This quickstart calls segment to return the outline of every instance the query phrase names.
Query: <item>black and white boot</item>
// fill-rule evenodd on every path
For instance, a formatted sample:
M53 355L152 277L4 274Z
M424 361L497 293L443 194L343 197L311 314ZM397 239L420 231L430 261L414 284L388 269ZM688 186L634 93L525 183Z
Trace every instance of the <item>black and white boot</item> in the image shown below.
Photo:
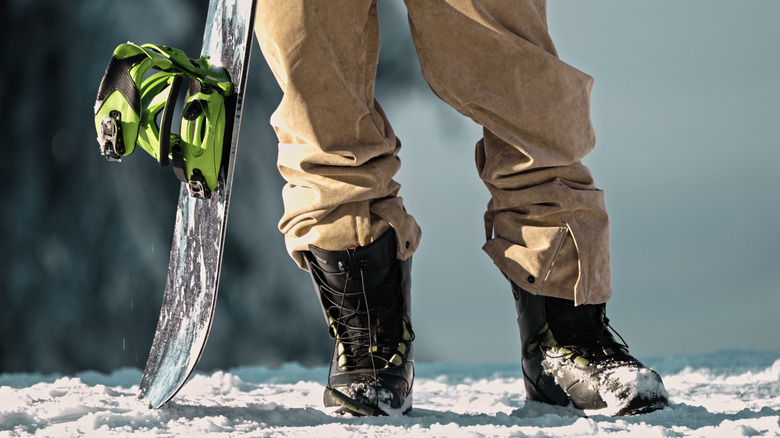
M663 408L668 402L668 397L660 376L630 355L624 342L619 342L613 337L605 313L605 304L574 306L573 301L534 295L512 283L512 289L517 308L522 344L522 365L527 398L533 400L561 406L571 405L589 415L596 414L614 416L639 414Z
M411 409L414 372L413 355L413 334L410 314L411 260L396 260L396 242L393 230L389 230L370 245L346 250L330 251L311 246L306 258L318 294L334 345L327 386L324 396L325 407L337 407L337 412L371 416L405 414Z

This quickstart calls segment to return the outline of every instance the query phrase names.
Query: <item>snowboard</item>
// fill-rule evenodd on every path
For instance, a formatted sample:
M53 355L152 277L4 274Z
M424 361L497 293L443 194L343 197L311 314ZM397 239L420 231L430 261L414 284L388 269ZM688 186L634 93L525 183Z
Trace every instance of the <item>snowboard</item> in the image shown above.
M173 398L192 374L203 353L211 327L216 303L235 162L237 150L244 94L251 50L256 0L210 0L201 52L215 68L224 68L235 90L225 101L226 123L223 166L220 177L220 187L206 199L191 196L191 187L182 182L180 190L166 284L156 331L141 382L138 397L148 403L151 408L159 408Z

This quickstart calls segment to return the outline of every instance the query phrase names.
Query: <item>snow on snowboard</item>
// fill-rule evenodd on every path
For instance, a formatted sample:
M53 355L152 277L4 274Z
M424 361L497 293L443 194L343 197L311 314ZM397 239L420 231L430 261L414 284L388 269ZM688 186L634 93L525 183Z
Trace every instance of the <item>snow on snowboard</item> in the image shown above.
M117 161L133 152L137 143L164 166L172 161L175 175L182 181L165 290L156 332L140 386L139 396L153 408L159 408L171 399L185 383L194 370L203 352L211 326L216 302L243 100L251 48L256 0L210 0L200 59L190 59L182 52L167 46L146 44L139 46L131 43L120 45L115 51L99 89L95 109L95 121L101 152L107 159ZM172 116L181 80L190 80L182 116L180 134L170 133ZM147 75L152 68L159 72Z

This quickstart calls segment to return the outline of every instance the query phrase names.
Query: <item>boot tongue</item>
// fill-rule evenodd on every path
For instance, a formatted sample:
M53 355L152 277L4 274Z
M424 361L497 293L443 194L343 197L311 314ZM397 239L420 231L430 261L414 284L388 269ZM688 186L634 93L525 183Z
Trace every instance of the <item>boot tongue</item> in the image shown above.
M574 306L572 301L555 298L545 297L548 323L556 340L562 345L573 346L586 346L590 344L597 344L611 338L609 334L605 340L606 327L603 318L605 305L586 305Z
M354 314L344 319L343 336L344 343L354 360L354 367L372 367L372 360L375 367L384 367L396 350L399 342L401 342L403 334L403 328L401 317L401 309L395 287L389 285L366 291L367 302L361 297ZM354 306L351 302L349 307ZM378 360L374 358L383 358Z
M371 353L388 361L395 351L403 335L403 326L401 322L401 308L399 304L399 297L394 284L390 284L371 289L367 287L365 293L359 288L355 291L344 294L336 293L332 298L334 302L341 304L340 310L337 306L332 307L329 312L334 321L338 321L339 337L348 353L354 360L353 365L359 367L372 367ZM379 361L374 364L379 367L383 367L386 362Z

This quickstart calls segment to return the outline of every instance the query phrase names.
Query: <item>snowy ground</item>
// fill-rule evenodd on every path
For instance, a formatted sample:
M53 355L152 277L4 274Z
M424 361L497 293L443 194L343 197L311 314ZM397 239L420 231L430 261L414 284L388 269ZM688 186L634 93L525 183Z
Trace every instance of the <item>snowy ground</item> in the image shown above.
M291 364L278 369L252 367L196 375L173 401L161 410L149 410L135 398L141 373L135 369L118 370L109 375L87 372L71 376L53 376L29 374L0 374L0 437L33 436L177 436L338 436L438 436L442 437L517 436L547 437L596 436L668 437L687 436L718 437L760 436L780 436L780 354L767 352L739 352L729 351L700 356L674 357L644 361L663 375L673 405L663 410L641 416L622 418L593 417L582 418L567 410L525 401L516 365L469 366L458 364L418 364L414 408L409 416L390 418L358 418L331 416L320 410L325 368L304 368Z

